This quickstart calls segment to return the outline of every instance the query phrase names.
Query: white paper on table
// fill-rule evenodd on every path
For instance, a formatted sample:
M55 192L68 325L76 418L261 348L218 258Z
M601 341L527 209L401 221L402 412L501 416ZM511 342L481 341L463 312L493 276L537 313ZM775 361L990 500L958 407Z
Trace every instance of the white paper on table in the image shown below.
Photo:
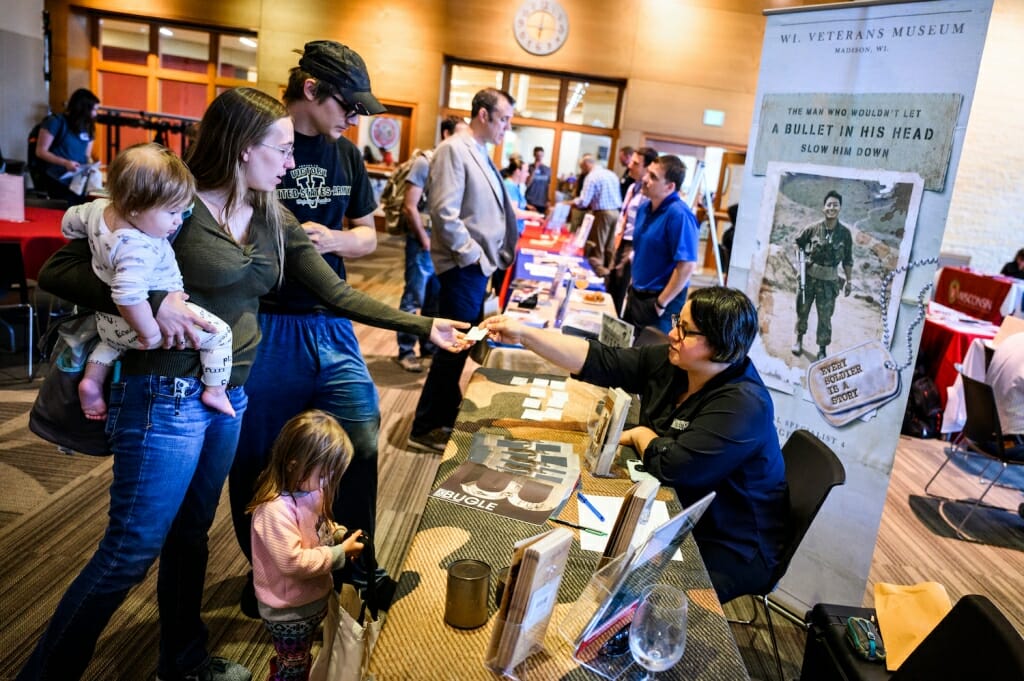
M528 378L519 376L516 376L511 378L510 384L516 386L521 386L526 385L530 382Z
M539 378L533 378L533 385L537 386L548 387L550 382L549 379Z
M540 387L531 387L529 391L529 396L537 398L543 398L547 397L548 392L546 388Z
M528 397L524 399L523 404L524 409L534 409L539 410L542 405L542 401L537 398Z
M587 498L605 518L603 522L598 520L594 513L577 499L578 524L589 528L598 529L610 534L622 504L623 498L586 494ZM666 502L655 500L646 523L639 526L634 539L633 546L639 545L657 528L669 520L669 515ZM585 532L580 532L580 542L582 550L603 552L609 538L608 536L601 537ZM671 560L682 561L681 552L677 550Z
M564 391L566 390L566 382L563 380L550 380L549 387L553 389L553 390Z
M568 403L569 395L567 392L556 392L558 391L552 393L551 397L548 400L548 407L563 408Z
M558 409L550 407L543 412L545 420L561 421L563 413L561 409Z
M537 409L524 409L523 413L521 417L524 420L531 420L540 421L544 420L544 413Z

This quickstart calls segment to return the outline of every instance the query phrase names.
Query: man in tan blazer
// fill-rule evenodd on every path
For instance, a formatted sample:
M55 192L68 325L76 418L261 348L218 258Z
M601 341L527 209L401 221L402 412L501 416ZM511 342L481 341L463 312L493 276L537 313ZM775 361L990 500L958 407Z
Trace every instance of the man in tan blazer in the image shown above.
M514 210L499 173L488 153L487 144L501 145L512 118L514 100L507 92L489 88L476 93L472 102L472 118L467 132L450 137L438 146L431 162L428 183L429 209L432 227L431 254L440 283L439 312L441 316L475 324L480 321L489 278L498 269L505 269L512 263L518 234ZM438 353L432 363L419 400L409 442L410 446L443 452L462 401L459 382L469 350L459 353Z

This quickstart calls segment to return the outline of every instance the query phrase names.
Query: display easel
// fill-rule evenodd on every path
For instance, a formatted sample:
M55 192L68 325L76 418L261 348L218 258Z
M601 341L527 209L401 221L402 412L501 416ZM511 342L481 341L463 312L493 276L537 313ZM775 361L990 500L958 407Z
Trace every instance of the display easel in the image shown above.
M725 286L718 240L716 220L712 194L712 190L707 181L705 170L706 166L703 160L698 159L692 181L687 189L687 202L690 209L696 214L697 197L702 195L709 226L709 233L713 246L712 250L714 257L718 283L721 286Z

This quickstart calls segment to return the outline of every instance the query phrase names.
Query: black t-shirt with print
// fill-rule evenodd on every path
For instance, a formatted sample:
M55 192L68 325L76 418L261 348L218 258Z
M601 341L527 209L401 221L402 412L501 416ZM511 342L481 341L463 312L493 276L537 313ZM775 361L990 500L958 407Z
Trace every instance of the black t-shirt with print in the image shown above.
M343 229L344 217L359 218L376 210L376 201L359 149L344 136L335 143L322 136L308 136L295 132L295 167L287 172L277 190L278 198L296 217L300 223L313 221L334 229ZM273 291L261 300L264 309L272 310L276 307L285 307L292 312L321 309L319 301L303 287L288 281L286 270L286 280L280 290ZM342 278L346 276L343 258L334 254L324 254L324 258L332 269Z

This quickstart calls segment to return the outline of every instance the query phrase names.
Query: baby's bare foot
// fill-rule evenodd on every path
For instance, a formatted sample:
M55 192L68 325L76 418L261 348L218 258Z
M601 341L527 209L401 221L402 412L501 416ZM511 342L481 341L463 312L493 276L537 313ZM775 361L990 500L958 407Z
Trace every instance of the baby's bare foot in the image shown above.
M236 413L232 406L229 398L226 394L226 389L222 386L206 386L201 394L201 400L203 404L210 408L221 412L232 417L236 417Z
M84 376L80 381L78 387L78 391L82 410L86 418L90 420L104 420L107 415L107 406L104 399L102 388L102 384Z

